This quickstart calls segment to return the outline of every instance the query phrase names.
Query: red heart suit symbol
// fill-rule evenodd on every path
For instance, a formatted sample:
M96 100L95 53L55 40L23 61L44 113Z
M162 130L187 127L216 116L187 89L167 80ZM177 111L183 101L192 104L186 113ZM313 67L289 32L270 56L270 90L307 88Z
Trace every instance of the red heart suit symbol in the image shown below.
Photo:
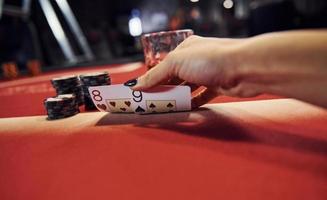
M125 101L124 103L129 107L130 107L131 103L130 101Z
M104 112L107 108L106 105L102 104L97 104L97 106L100 110L104 110Z

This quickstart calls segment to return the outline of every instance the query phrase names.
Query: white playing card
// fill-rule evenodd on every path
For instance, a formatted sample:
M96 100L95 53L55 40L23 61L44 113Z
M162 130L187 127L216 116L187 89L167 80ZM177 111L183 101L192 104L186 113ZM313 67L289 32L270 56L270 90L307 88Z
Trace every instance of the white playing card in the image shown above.
M146 92L136 91L131 90L130 88L121 84L116 85L100 86L89 87L89 92L94 103L100 111L115 112L125 113L129 113L133 112L141 114L152 113L172 112L179 111L186 111L191 110L191 94L190 87L186 86L159 86Z

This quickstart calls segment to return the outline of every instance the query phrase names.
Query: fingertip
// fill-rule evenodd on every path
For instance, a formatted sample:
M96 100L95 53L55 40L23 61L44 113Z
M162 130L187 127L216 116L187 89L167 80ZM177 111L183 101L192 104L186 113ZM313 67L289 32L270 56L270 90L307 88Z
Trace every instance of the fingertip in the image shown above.
M145 78L149 76L149 75L147 72L146 74L138 78L137 79L136 83L132 86L131 87L132 90L137 90L142 91L150 88L151 87L151 83L148 83L150 82L146 80L149 78Z
M131 79L125 82L124 85L128 87L132 87L136 85L138 82L137 78L133 78L135 79Z
M137 86L130 87L132 90L137 91L143 91L147 89L141 86L135 85Z
M132 89L133 90L143 90L142 84L141 86L139 79L140 81L141 79L139 78L136 78L129 80L124 83L124 86L126 86Z

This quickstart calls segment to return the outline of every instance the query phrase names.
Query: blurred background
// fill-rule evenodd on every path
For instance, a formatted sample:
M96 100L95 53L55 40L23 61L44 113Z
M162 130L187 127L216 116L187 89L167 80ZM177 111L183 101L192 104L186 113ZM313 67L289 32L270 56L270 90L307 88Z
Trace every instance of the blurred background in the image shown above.
M117 1L99 0L0 0L0 63L15 62L20 70L24 70L28 61L32 59L41 61L43 69L61 68L94 64L120 63L143 60L143 53L139 39L142 34L157 31L183 29L189 28L194 30L195 34L206 36L241 38L268 32L294 29L315 28L322 28L327 27L327 1L323 0L183 0L121 0Z

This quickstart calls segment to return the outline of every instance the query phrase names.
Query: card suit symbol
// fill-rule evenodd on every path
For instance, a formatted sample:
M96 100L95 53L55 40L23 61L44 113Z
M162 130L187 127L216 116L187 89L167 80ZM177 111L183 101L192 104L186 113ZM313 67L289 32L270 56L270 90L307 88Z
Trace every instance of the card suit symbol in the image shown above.
M138 106L135 110L135 112L145 112L145 111L142 107Z
M124 103L129 107L130 107L131 103L130 101L125 101Z
M169 104L168 102L167 107L170 108L174 107L174 105L170 103Z
M107 109L106 105L102 104L97 104L97 107L102 110L106 110Z
M114 107L116 106L116 102L111 101L111 102L108 103Z
M157 107L152 103L148 106L153 109L153 108Z
M125 112L126 110L126 108L121 108L119 109Z

